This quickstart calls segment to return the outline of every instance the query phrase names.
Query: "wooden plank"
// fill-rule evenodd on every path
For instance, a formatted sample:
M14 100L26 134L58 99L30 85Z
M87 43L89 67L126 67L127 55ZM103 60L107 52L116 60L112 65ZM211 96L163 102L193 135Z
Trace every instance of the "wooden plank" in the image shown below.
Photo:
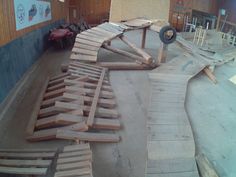
M204 72L208 77L214 84L217 84L217 80L213 73L212 72L209 68L210 67L207 67L203 69Z
M195 158L179 158L175 159L170 159L152 160L148 160L147 163L147 168L146 173L149 174L157 174L170 173L174 174L176 173L196 171L197 167L196 165Z
M57 160L57 164L64 164L78 162L87 161L91 161L92 159L92 155L90 154L91 155L87 155L75 157L65 158L59 159Z
M91 150L84 150L82 151L68 152L66 152L59 154L58 158L60 159L61 158L66 158L78 156L87 155L91 155L89 154L93 155L92 154Z
M86 55L97 56L98 55L98 51L89 50L81 48L74 48L73 47L72 52L74 52L78 54Z
M20 158L18 159L23 158L23 159L26 158L54 158L55 154L55 152L41 152L37 153L39 152L35 153L33 152L25 153L21 152L23 153L19 153L9 152L11 153L4 152L0 152L0 157L5 158Z
M95 118L94 121L93 128L98 129L114 130L119 130L121 127L120 121L115 119L110 120L110 119Z
M70 73L66 72L68 73L62 73L53 77L50 77L49 81L51 81L63 78L70 75Z
M110 70L149 70L155 68L156 66L151 67L151 66L140 64L128 62L97 62L96 64L99 66L105 67L109 69Z
M92 173L90 168L80 168L82 169L70 170L58 172L55 173L54 177L71 177L78 176L87 175L91 175Z
M115 134L103 133L97 133L83 132L79 132L64 130L58 130L57 133L56 137L60 139L75 140L87 141L98 142L118 142L120 141L120 137L119 136Z
M118 111L114 109L110 109L100 108L98 107L96 110L96 114L95 112L96 117L112 118L118 118L119 116L118 112L116 112ZM90 106L84 106L83 109L86 115L88 115L88 114L90 110Z
M206 157L207 156L205 156L202 154L201 154L196 157L197 163L200 173L202 177L219 177L219 176L215 170L213 166Z
M99 66L83 63L81 62L73 62L80 66L85 66L96 69L101 70L104 68Z
M93 126L95 114L98 102L101 89L104 77L105 77L106 69L103 69L101 75L96 89L95 92L91 107L87 121L87 125L91 127Z
M28 152L55 152L59 149L55 148L47 148L33 149L12 149L9 148L5 149L0 149L0 152L9 152L20 153L25 152L23 153Z
M70 59L82 61L94 61L94 62L97 60L97 56L85 55L72 53L70 57Z
M143 28L142 38L141 47L143 50L145 48L146 40L146 38L147 28Z
M60 114L53 116L37 120L37 122L35 128L39 129L46 128L54 126L70 125L74 123L80 123L86 120L85 118L81 116L77 116L70 114L60 113L62 114Z
M28 141L32 141L32 142L36 141L40 141L56 139L57 131L59 130L63 130L80 131L87 131L88 129L87 124L86 126L85 122L81 122L83 123L79 123L71 125L58 128L44 129L46 130L35 131L33 135L28 137L27 138Z
M95 89L97 85L97 84L92 83L88 82L79 81L67 79L66 78L64 82L66 86L76 85L80 85L84 87ZM102 90L104 90L112 92L113 90L111 86L109 86L103 85L102 88Z
M86 168L91 168L91 162L89 161L84 161L80 162L71 163L63 164L58 164L56 168L57 171L63 171L75 169Z
M51 166L49 165L53 162L50 160L25 160L27 159L20 160L4 159L0 159L0 166L7 166L11 167L9 166L16 167L46 167Z
M145 59L137 55L131 53L124 50L118 49L105 44L102 46L105 50L106 49L115 53L117 53L121 55L125 56L130 59L130 58L135 60L144 61L145 61Z
M24 168L8 167L0 167L0 173L12 174L27 175L46 175L47 171L47 168Z
M99 51L100 47L97 47L89 45L76 42L74 44L74 48L80 48L93 51Z
M83 34L79 34L79 36L78 34L76 38L82 39L90 41L95 42L103 43L105 40L98 37L86 36L88 35Z
M94 42L82 39L78 38L76 38L75 41L79 43L85 44L97 47L99 47L103 44L100 42Z
M90 149L90 144L88 143L84 143L86 144L78 144L66 146L63 148L63 152L71 152L75 151L88 150Z
M99 25L99 28L101 28L109 32L116 33L114 34L118 35L122 34L122 31L118 30L119 29L115 26L111 24L107 23L102 23L104 24Z
M70 62L70 65L73 66L80 68L82 68L87 69L92 71L101 72L101 70L104 68L99 67L101 68L94 67L97 65L89 65L83 64L80 62Z
M95 39L99 39L104 41L103 42L109 39L109 37L106 37L98 35L95 34L87 31L83 31L85 32L79 33L88 37L90 37Z
M106 36L114 37L118 35L112 32L110 32L101 28L102 27L97 26L98 27L94 27L92 30L98 31L102 33L108 35Z
M30 119L27 125L26 130L26 135L29 136L33 134L35 125L36 123L38 114L40 110L40 105L43 99L44 93L47 87L49 80L49 78L47 78L43 86L42 87L38 97L35 105L34 106L33 110L30 116Z
M147 64L151 64L152 62L151 56L141 49L139 48L128 40L125 36L121 36L120 39L130 47L136 52L144 58L145 59L140 61L144 63Z
M95 89L79 88L81 87L73 86L66 86L65 88L65 92L70 93L78 93L82 95L87 95L94 96L95 92ZM101 91L101 93L100 97L105 98L110 98L110 99L114 98L114 94L113 92L105 91Z
M101 73L101 71L96 71L89 69L81 67L73 66L74 65L69 65L68 68L80 71L87 72L88 73L100 75Z

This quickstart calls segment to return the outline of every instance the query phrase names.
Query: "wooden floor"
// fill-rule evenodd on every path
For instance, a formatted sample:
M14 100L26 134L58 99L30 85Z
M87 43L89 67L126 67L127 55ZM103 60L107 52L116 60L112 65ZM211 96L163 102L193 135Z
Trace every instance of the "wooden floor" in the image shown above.
M195 144L191 127L185 108L185 97L189 80L203 69L205 68L208 63L202 59L191 56L182 55L177 57L153 71L149 75L151 82L151 101L149 107L149 115L147 123L148 133L148 141L147 145L148 155L146 173L146 177L199 177L195 160Z

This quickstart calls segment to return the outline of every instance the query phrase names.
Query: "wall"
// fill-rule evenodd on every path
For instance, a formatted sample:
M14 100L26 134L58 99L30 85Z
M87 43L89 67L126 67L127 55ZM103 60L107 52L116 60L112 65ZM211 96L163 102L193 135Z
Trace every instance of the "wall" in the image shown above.
M69 16L70 22L78 23L82 17L83 17L86 22L90 24L98 24L102 23L103 19L109 19L109 15L110 9L111 0L68 0L69 12ZM73 11L77 12L76 13L76 16L73 15L75 15Z
M208 13L217 16L218 12L218 5L217 1L219 0L171 0L170 6L169 17L169 21L173 27L174 26L178 31L181 31L183 28L185 15L191 18L192 12L192 10L195 10Z
M10 91L24 74L40 56L49 46L47 37L48 37L49 30L60 25L60 24L64 23L64 4L60 3L56 0L52 0L52 20L47 22L36 25L19 31L15 31L15 19L13 9L13 0L0 0L0 21L1 25L0 32L0 73L0 103L3 101Z
M112 0L111 3L110 17L110 21L117 22L123 20L130 19L138 17L146 17L150 19L163 19L168 21L169 17L169 12L170 2L171 0L122 0Z
M219 7L224 9L226 10L226 14L228 14L227 21L231 22L236 24L236 13L235 8L236 10L236 1L234 0L224 0L223 2L222 0L219 6ZM222 17L223 19L225 18L223 17Z
M16 31L15 23L14 8L14 0L0 0L0 46L1 46L25 34L32 31L42 27L65 17L65 12L64 3L62 3L57 0L51 0L52 16L52 20L29 27L18 31Z

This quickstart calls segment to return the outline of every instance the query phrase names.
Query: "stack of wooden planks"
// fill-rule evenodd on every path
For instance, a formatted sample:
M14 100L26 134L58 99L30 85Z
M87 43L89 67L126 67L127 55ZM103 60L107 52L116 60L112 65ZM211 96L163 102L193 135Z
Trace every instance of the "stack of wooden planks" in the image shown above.
M0 149L0 176L2 176L1 173L4 174L28 175L46 175L48 170L48 169L52 163L52 162L55 157L57 149Z
M37 106L32 115L27 128L27 139L30 141L36 141L56 139L64 139L77 140L101 142L117 142L121 139L119 136L109 132L111 131L120 129L121 126L118 118L119 114L115 108L116 104L113 91L109 82L107 69L102 67L76 62L70 62L68 72L57 76L50 79L46 82L38 101ZM108 130L108 133L103 133L103 130ZM94 132L90 132L91 129Z
M92 162L91 164L92 158L92 153L90 149L90 145L88 144L79 144L75 145L65 146L62 153L59 153L57 161L57 165L56 170L54 177L62 177L81 176L92 177Z

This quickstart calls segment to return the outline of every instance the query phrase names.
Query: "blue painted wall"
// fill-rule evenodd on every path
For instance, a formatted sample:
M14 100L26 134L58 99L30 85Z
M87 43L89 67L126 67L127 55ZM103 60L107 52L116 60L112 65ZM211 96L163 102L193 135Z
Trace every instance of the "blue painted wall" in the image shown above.
M0 104L23 75L32 65L36 61L37 61L44 51L49 47L48 36L49 30L60 25L64 23L64 19L53 23L49 25L33 31L21 37L16 39L5 45L0 48Z

